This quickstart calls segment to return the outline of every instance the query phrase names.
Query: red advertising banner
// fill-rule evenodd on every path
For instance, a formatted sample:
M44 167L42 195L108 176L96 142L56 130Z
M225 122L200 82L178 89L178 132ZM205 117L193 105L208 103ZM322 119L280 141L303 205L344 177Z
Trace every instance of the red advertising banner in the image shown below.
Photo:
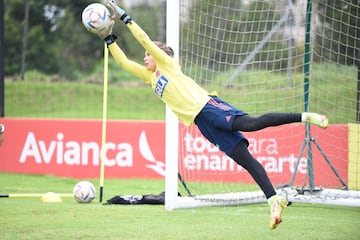
M43 174L79 178L96 178L100 177L101 151L101 133L102 125L101 120L72 120L50 119L13 119L3 118L0 123L5 124L5 132L4 141L0 148L0 171L14 173ZM108 121L105 149L105 178L163 178L165 174L165 123L161 121ZM293 124L245 134L250 143L249 149L253 155L265 168L274 184L288 183L294 172L300 150L305 138L304 124ZM234 182L254 182L248 173L201 136L195 126L180 134L180 142L182 146L179 157L179 168L194 180ZM312 134L320 144L326 142L327 144L321 147L327 156L331 156L331 162L342 178L347 182L348 146L348 141L337 141L333 145L328 136L337 136L337 139L347 139L347 125L333 125L326 129L312 128ZM312 148L314 176L317 184L323 186L341 186L328 164L318 149L313 144ZM307 162L306 151L304 151L297 168L295 184L303 184L307 177Z
M100 176L101 145L102 125L100 120L50 120L28 119L3 119L2 121L5 126L4 142L0 148L0 171L5 172L40 174L46 174L79 178L96 178ZM164 176L164 144L165 126L163 122L139 121L107 121L107 134L105 148L105 178L158 178Z
M329 187L343 187L336 175L330 166L332 166L344 181L347 182L348 170L348 125L331 125L326 130L316 127L311 128L311 139L307 140L305 134L305 124L290 124L277 127L267 128L257 132L244 133L249 142L249 150L254 157L262 164L273 184L286 184L290 183L290 179L294 177L294 185L309 186L308 155L307 151L310 145L311 150L313 177L316 186ZM232 160L203 138L194 125L191 129L182 131L182 152L180 152L179 170L187 180L214 182L230 182L253 183L254 181L247 171L237 164Z

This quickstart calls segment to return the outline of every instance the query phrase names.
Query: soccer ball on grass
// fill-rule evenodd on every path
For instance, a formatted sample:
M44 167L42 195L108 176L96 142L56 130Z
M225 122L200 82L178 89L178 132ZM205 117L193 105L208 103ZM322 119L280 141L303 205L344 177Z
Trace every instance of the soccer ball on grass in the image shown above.
M112 20L109 10L103 4L97 3L92 3L85 8L82 13L82 20L83 24L87 30L95 34L104 29Z
M96 192L94 185L91 182L87 181L80 181L74 186L73 191L73 196L76 201L80 203L90 203L94 198L95 200Z

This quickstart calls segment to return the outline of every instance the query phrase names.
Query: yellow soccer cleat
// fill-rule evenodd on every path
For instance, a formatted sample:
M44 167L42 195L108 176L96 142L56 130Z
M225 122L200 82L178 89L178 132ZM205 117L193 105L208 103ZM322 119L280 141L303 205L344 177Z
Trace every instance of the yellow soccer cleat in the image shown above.
M270 211L271 215L270 224L269 226L271 231L272 230L275 229L282 221L282 213L285 207L286 209L288 202L285 198L277 195L273 195L269 200Z
M314 113L308 112L306 113L305 114L305 122L307 122L325 129L328 127L328 119L325 115L321 115L317 113Z

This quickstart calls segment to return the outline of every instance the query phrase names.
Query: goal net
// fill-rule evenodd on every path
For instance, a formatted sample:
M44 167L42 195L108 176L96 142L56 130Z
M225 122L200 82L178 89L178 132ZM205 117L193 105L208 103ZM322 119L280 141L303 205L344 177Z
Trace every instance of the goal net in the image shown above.
M328 116L330 124L326 130L300 123L268 128L257 132L244 133L250 143L249 149L252 154L264 167L279 193L287 197L290 202L306 202L356 206L360 206L360 111L359 107L360 83L360 8L357 0L335 1L320 0L312 1L300 0L266 1L244 0L231 1L227 0L182 0L178 1L167 1L167 15L171 14L171 20L167 22L167 41L169 45L174 46L184 73L191 77L209 92L216 90L220 97L253 117L268 112L317 112ZM195 126L187 128L168 112L166 136L166 209L171 209L204 206L233 205L266 202L265 197L248 173L204 138Z

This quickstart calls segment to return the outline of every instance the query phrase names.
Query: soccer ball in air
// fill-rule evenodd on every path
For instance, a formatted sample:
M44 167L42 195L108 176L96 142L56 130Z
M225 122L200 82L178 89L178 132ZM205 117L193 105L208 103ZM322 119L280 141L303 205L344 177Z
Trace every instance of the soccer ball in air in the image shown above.
M109 11L103 4L97 3L92 3L85 8L82 13L82 20L83 24L87 30L96 34L97 33L105 28L110 23L112 19Z
M73 196L76 201L80 203L89 203L94 199L96 195L96 191L94 186L91 182L87 181L80 181L74 186L73 191Z

